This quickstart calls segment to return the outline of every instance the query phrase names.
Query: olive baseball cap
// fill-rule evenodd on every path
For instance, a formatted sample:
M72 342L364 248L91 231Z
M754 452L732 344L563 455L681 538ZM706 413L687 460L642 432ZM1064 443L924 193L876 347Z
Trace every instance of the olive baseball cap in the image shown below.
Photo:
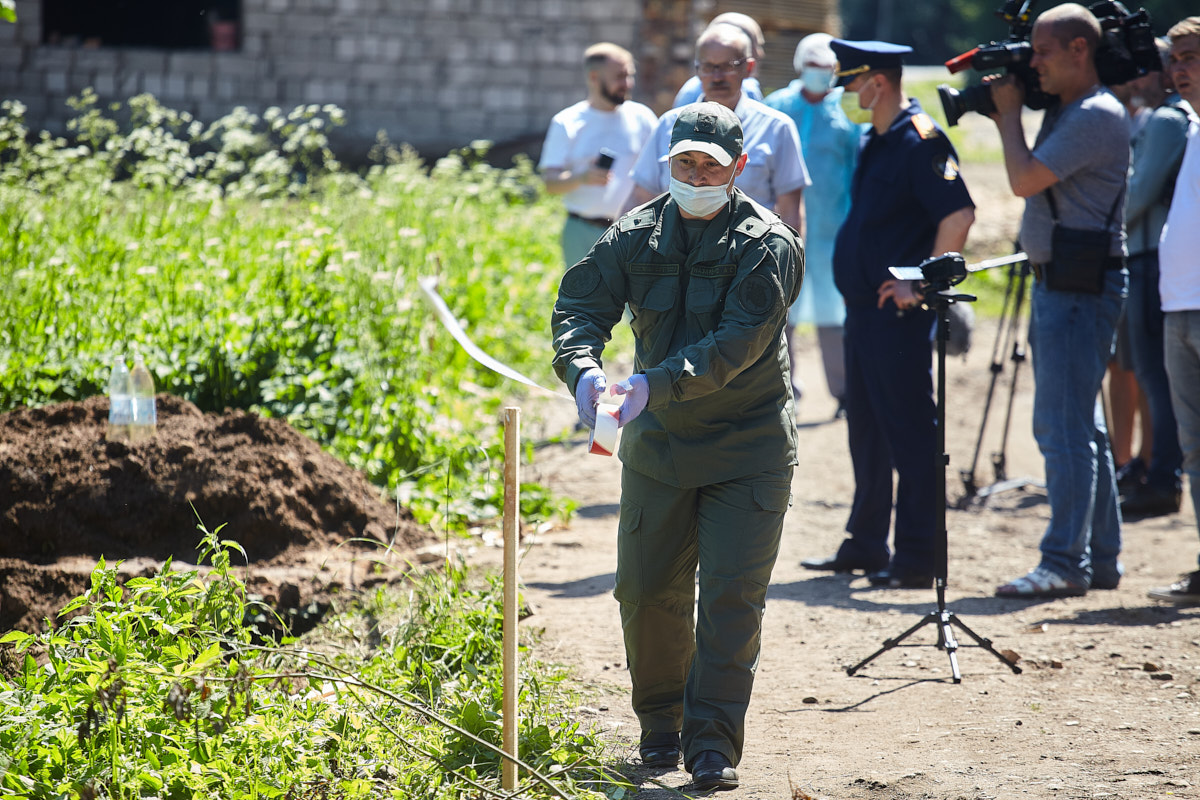
M743 144L743 132L738 117L727 107L715 102L700 102L684 106L673 126L668 157L672 158L681 153L689 151L699 151L710 155L723 166L727 166L742 154Z

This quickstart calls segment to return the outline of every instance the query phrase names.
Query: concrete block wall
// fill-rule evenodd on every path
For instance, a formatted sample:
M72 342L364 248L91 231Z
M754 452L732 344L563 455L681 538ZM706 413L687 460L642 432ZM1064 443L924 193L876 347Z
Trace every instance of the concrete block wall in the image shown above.
M40 0L16 0L17 25L0 22L0 99L19 99L27 106L29 127L61 133L72 113L65 100L92 86L102 102L123 101L140 92L151 92L164 103L210 123L240 104L258 113L271 106L334 103L346 110L348 125L338 134L339 150L364 155L382 128L394 143L407 143L429 154L480 139L537 146L553 113L586 96L580 57L593 41L614 41L638 55L644 0L242 0L241 48L236 52L43 45ZM676 0L678 5L690 7L690 0Z

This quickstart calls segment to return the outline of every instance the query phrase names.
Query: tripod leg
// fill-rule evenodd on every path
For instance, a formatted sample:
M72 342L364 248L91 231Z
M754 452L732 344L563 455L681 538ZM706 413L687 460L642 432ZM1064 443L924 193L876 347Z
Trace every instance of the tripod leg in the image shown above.
M980 636L973 631L951 612L949 612L949 621L958 627L974 640L977 645L989 652L1011 669L1014 674L1020 674L1023 670L995 649L991 640Z
M1015 302L1011 325L1008 331L1008 340L1011 344L1012 375L1008 385L1008 395L1000 438L1000 450L991 454L995 479L993 484L977 489L978 499L985 500L992 495L1029 486L1044 486L1042 482L1031 478L1009 479L1007 475L1006 451L1012 420L1013 410L1021 366L1026 360L1026 350L1021 338L1022 309L1031 272L1027 261L1021 265L1018 286L1015 291Z
M1027 359L1020 335L1021 311L1023 304L1028 277L1029 266L1026 262L1022 267L1015 301L1010 334L1012 345L1010 359L1013 363L1013 370L1008 392L1004 423L1002 427L1000 451L993 454L993 462L995 469L995 481L999 483L1007 480L1006 469L1006 452L1019 373L1021 364Z
M885 640L879 649L861 661L854 665L846 668L847 675L853 676L857 671L883 653L897 646L905 639L927 624L936 623L938 619L938 612L929 612L918 622L895 638Z
M958 643L954 636L951 624L953 617L951 612L945 611L939 614L939 646L946 651L949 658L954 683L961 683L961 674L957 660Z
M990 367L991 376L970 467L965 470L960 470L960 476L963 482L965 493L958 503L958 508L967 508L977 492L975 474L982 449L994 393L1004 366L1000 354L1012 339L1013 334L1008 325L1009 316L1015 322L1019 315L1020 305L1019 298L1025 284L1020 282L1020 289L1016 291L1017 279L1016 265L1010 265L1004 298L994 342Z

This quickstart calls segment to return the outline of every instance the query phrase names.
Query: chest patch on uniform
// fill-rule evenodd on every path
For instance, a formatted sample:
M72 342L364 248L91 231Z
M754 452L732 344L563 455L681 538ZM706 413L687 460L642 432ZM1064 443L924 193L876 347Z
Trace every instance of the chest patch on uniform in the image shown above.
M693 277L712 278L731 277L736 273L737 267L735 264L720 264L716 265L699 265L692 268L690 272Z
M680 269L678 264L653 263L631 263L628 268L629 275L649 275L653 276L674 275L678 275Z
M921 113L912 115L912 123L922 139L931 139L939 136L939 132L933 120L926 113Z
M761 238L770 228L769 224L761 220L752 217L744 220L735 227L736 231L743 233L753 238Z
M560 282L560 294L567 297L580 298L590 295L599 285L601 278L598 267L592 261L586 260L567 270Z
M618 222L618 229L623 232L635 229L653 227L655 223L655 213L653 209L646 209L635 214L631 214L621 218Z
M738 290L738 299L743 308L751 314L758 315L766 314L774 306L775 296L774 287L770 279L764 275L755 273L748 276L741 283Z
M947 181L952 181L956 180L959 174L959 165L953 156L948 155L935 157L933 161L933 170L935 174Z

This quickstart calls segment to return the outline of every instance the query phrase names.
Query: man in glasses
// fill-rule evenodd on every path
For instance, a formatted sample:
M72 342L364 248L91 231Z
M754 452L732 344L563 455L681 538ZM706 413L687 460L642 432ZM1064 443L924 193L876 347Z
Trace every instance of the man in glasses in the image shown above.
M727 12L718 15L711 20L709 26L724 24L729 24L741 29L750 37L753 49L752 54L759 68L764 52L765 40L761 29L755 20L748 15L736 12ZM677 108L699 101L703 94L703 87L699 76L693 75L681 87L676 95L672 105ZM742 83L742 91L754 100L764 101L764 96L755 70L752 70Z
M745 168L736 179L736 186L753 200L773 211L786 223L798 231L803 231L802 192L811 182L803 157L796 125L788 116L743 94L743 82L752 72L755 64L753 43L745 31L731 24L714 24L702 33L696 44L696 71L703 88L703 99L721 104L736 113L744 133L744 150L748 160ZM642 204L667 191L670 183L669 143L673 126L681 111L676 107L663 115L633 169L634 188L633 204Z

